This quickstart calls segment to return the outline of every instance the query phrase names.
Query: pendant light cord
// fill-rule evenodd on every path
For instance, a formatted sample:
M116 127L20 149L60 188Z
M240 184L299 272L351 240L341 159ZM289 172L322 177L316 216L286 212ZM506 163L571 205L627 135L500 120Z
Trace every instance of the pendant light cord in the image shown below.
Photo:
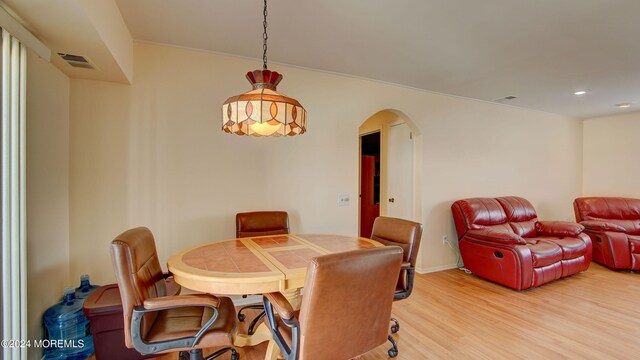
M268 38L267 29L267 0L264 0L264 9L263 16L264 14L263 27L264 31L263 32L263 70L267 70L267 42Z

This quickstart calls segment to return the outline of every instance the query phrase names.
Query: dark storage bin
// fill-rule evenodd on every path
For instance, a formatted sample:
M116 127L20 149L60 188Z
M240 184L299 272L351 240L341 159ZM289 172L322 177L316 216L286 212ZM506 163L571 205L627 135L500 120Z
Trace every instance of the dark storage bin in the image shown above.
M134 349L130 349L126 347L124 339L124 329L123 312L120 294L117 284L109 284L101 287L94 291L84 302L83 312L90 322L91 332L93 336L95 355L97 360L132 360L145 359L155 357L155 355L143 355L139 353Z
M153 358L159 355L142 355L134 349L130 349L126 347L124 339L124 325L122 304L119 289L117 284L110 284L99 288L89 295L84 302L83 311L86 317L90 322L91 334L92 332L96 360L133 360ZM166 279L166 286L167 296L179 295L181 287L170 277Z

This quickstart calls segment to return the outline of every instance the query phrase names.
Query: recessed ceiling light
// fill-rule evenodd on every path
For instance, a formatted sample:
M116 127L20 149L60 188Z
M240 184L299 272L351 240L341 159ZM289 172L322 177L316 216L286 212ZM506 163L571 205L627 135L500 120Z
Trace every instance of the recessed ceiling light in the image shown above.
M631 103L619 103L621 104L616 104L617 107L622 108L627 108L631 107Z
M577 96L584 95L589 91L587 90L578 90L580 91L575 91L573 94Z

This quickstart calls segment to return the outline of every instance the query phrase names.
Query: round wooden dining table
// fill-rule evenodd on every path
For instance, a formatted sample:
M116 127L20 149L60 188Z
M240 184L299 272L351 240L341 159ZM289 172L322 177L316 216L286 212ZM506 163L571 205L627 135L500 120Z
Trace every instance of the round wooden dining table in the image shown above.
M168 261L168 268L177 283L186 288L202 292L223 295L259 294L273 292L282 292L296 310L300 307L300 288L304 288L307 266L312 258L328 254L382 246L382 244L369 239L350 236L322 234L286 234L215 241L184 250L170 257ZM265 341L271 341L267 351L267 358L271 358L276 346L266 325L262 322L253 335L238 334L235 341L235 346L253 346Z

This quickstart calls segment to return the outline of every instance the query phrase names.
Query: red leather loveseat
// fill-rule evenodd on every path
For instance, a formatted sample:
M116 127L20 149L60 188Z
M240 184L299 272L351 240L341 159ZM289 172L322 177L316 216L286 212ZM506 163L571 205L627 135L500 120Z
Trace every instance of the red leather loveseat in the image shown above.
M548 282L580 272L588 269L592 254L592 246L590 238L582 233L584 226L575 223L560 221L538 221L535 209L526 199L515 197L502 197L500 198L474 198L455 201L451 206L459 240L459 248L465 267L478 276L517 290L521 290L542 285Z
M613 197L585 197L575 199L574 206L576 220L586 228L585 233L590 236L593 242L593 261L614 269L623 269L640 270L640 199Z

